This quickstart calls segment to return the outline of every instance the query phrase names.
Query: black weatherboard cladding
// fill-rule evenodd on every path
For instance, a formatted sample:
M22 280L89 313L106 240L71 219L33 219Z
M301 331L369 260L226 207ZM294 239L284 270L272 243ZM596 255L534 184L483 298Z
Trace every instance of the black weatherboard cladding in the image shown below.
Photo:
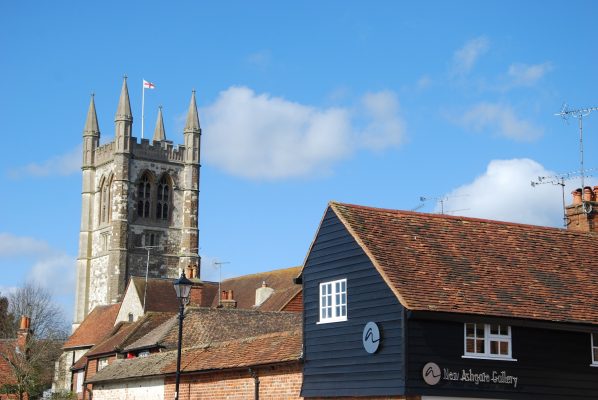
M329 396L365 396L400 395L404 393L405 379L404 375L403 332L402 326L403 308L366 255L329 207L321 225L303 271L304 324L305 358L302 397ZM347 278L348 321L319 324L319 284L324 282ZM369 354L363 349L362 338L363 327L370 321L376 322L380 328L382 339L380 347L375 354Z
M464 321L439 321L408 319L408 371L407 394L524 400L598 399L598 368L591 367L590 336L588 332L580 332L512 326L512 356L518 361L471 359L463 358L464 346ZM463 376L462 371L478 373L483 372L490 374L495 370L499 375L503 370L509 375L518 377L517 387L506 384L479 383L442 380L436 385L432 386L427 385L422 378L422 368L429 362L437 363L443 373L445 368L458 372ZM496 319L494 323L501 323L501 319ZM467 322L476 322L474 317Z

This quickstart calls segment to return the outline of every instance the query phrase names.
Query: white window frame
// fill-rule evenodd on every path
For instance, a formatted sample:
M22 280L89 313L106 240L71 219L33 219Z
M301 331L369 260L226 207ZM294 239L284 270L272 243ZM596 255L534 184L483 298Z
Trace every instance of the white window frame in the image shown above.
M464 324L464 354L461 358L491 359L494 360L518 361L512 357L512 341L511 326L500 324L484 324L469 322ZM467 333L467 329L468 325L474 325L474 338L476 338L475 333L478 327L483 326L484 328L484 336L479 338L484 340L484 347L483 352L467 352L467 342L468 338ZM508 342L508 354L504 355L502 354L495 354L491 353L491 342ZM491 334L491 326L507 327L508 331L507 335L499 334Z
M76 393L82 393L83 391L83 384L85 372L84 370L79 370L76 377L76 390L75 388Z
M103 358L99 358L97 362L97 371L99 371L109 365L109 357L105 357Z
M346 321L348 312L348 304L347 278L320 283L319 288L319 320L318 324ZM326 310L330 312L325 312Z
M598 333L594 332L592 332L591 334L590 332L591 342L591 356L592 362L590 365L594 367L598 367Z

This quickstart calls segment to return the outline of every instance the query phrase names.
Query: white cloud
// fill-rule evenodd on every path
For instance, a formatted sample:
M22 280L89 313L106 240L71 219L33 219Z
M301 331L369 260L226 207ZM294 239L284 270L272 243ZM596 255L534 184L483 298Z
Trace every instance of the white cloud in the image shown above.
M46 242L33 238L16 236L6 233L0 233L0 257L4 257L26 255L44 255L48 254L52 251L50 246Z
M464 75L470 72L481 55L485 53L489 48L489 42L487 38L482 36L470 40L461 48L454 53L452 65L452 73L455 75Z
M364 96L362 100L365 112L370 118L370 122L360 134L363 146L375 150L381 150L390 147L398 147L404 139L405 125L403 121L399 116L399 104L395 94L389 91L374 93L369 93Z
M474 106L465 112L462 117L457 120L458 123L468 129L478 132L489 131L495 135L502 136L519 141L529 141L539 138L543 133L543 129L526 120L518 118L510 105L508 105L483 102Z
M82 158L82 148L80 144L79 146L67 153L53 157L40 163L31 163L27 165L15 168L8 171L9 178L17 179L29 176L39 177L54 176L67 176L79 172L81 168Z
M551 63L547 62L546 63L531 65L523 64L519 63L510 65L508 71L508 75L511 80L511 86L531 86L541 79L544 75L552 69Z
M445 196L444 210L455 210L455 214L466 216L497 220L546 226L563 227L563 215L561 185L543 184L532 187L531 181L538 181L539 176L553 176L554 172L548 170L534 160L528 159L511 159L509 160L494 160L489 163L486 171L472 182L456 188ZM569 188L565 187L566 205L571 203L570 193L575 185Z
M5 260L10 260L10 265L24 265L27 270L24 275L29 281L33 281L43 287L58 295L73 293L75 285L75 258L68 255L63 251L53 248L46 242L32 237L18 236L8 233L0 233L0 261Z
M75 258L62 253L58 253L45 258L37 260L28 273L28 279L49 290L58 295L69 294L74 293L75 283L75 268L76 262Z
M255 179L277 179L307 175L318 169L327 170L332 163L346 157L360 147L381 149L399 145L403 132L403 124L398 114L398 102L391 92L372 93L365 96L361 108L353 112L341 107L318 108L293 102L266 94L257 94L247 87L232 87L220 93L215 102L203 111L203 124L207 133L204 138L206 161L234 175ZM368 123L364 131L352 126L353 113L368 115Z

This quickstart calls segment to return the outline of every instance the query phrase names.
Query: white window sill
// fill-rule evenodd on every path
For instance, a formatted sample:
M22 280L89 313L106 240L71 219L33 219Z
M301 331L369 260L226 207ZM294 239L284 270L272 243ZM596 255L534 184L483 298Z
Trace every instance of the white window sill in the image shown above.
M594 363L590 364L590 367L597 367L598 369L598 363Z
M467 359L481 359L485 360L502 361L511 361L515 362L518 360L510 357L495 357L483 355L463 355L462 358Z
M328 320L319 321L315 324L325 324L339 322L347 321L347 318L345 317L341 317L343 318L326 319Z

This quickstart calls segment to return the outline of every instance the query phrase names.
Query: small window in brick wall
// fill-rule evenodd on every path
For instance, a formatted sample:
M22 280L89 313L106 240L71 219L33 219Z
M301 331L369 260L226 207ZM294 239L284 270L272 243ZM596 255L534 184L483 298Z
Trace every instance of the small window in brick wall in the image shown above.
M104 357L106 358L102 358L98 359L97 366L97 371L99 371L109 365L109 361L108 357Z

